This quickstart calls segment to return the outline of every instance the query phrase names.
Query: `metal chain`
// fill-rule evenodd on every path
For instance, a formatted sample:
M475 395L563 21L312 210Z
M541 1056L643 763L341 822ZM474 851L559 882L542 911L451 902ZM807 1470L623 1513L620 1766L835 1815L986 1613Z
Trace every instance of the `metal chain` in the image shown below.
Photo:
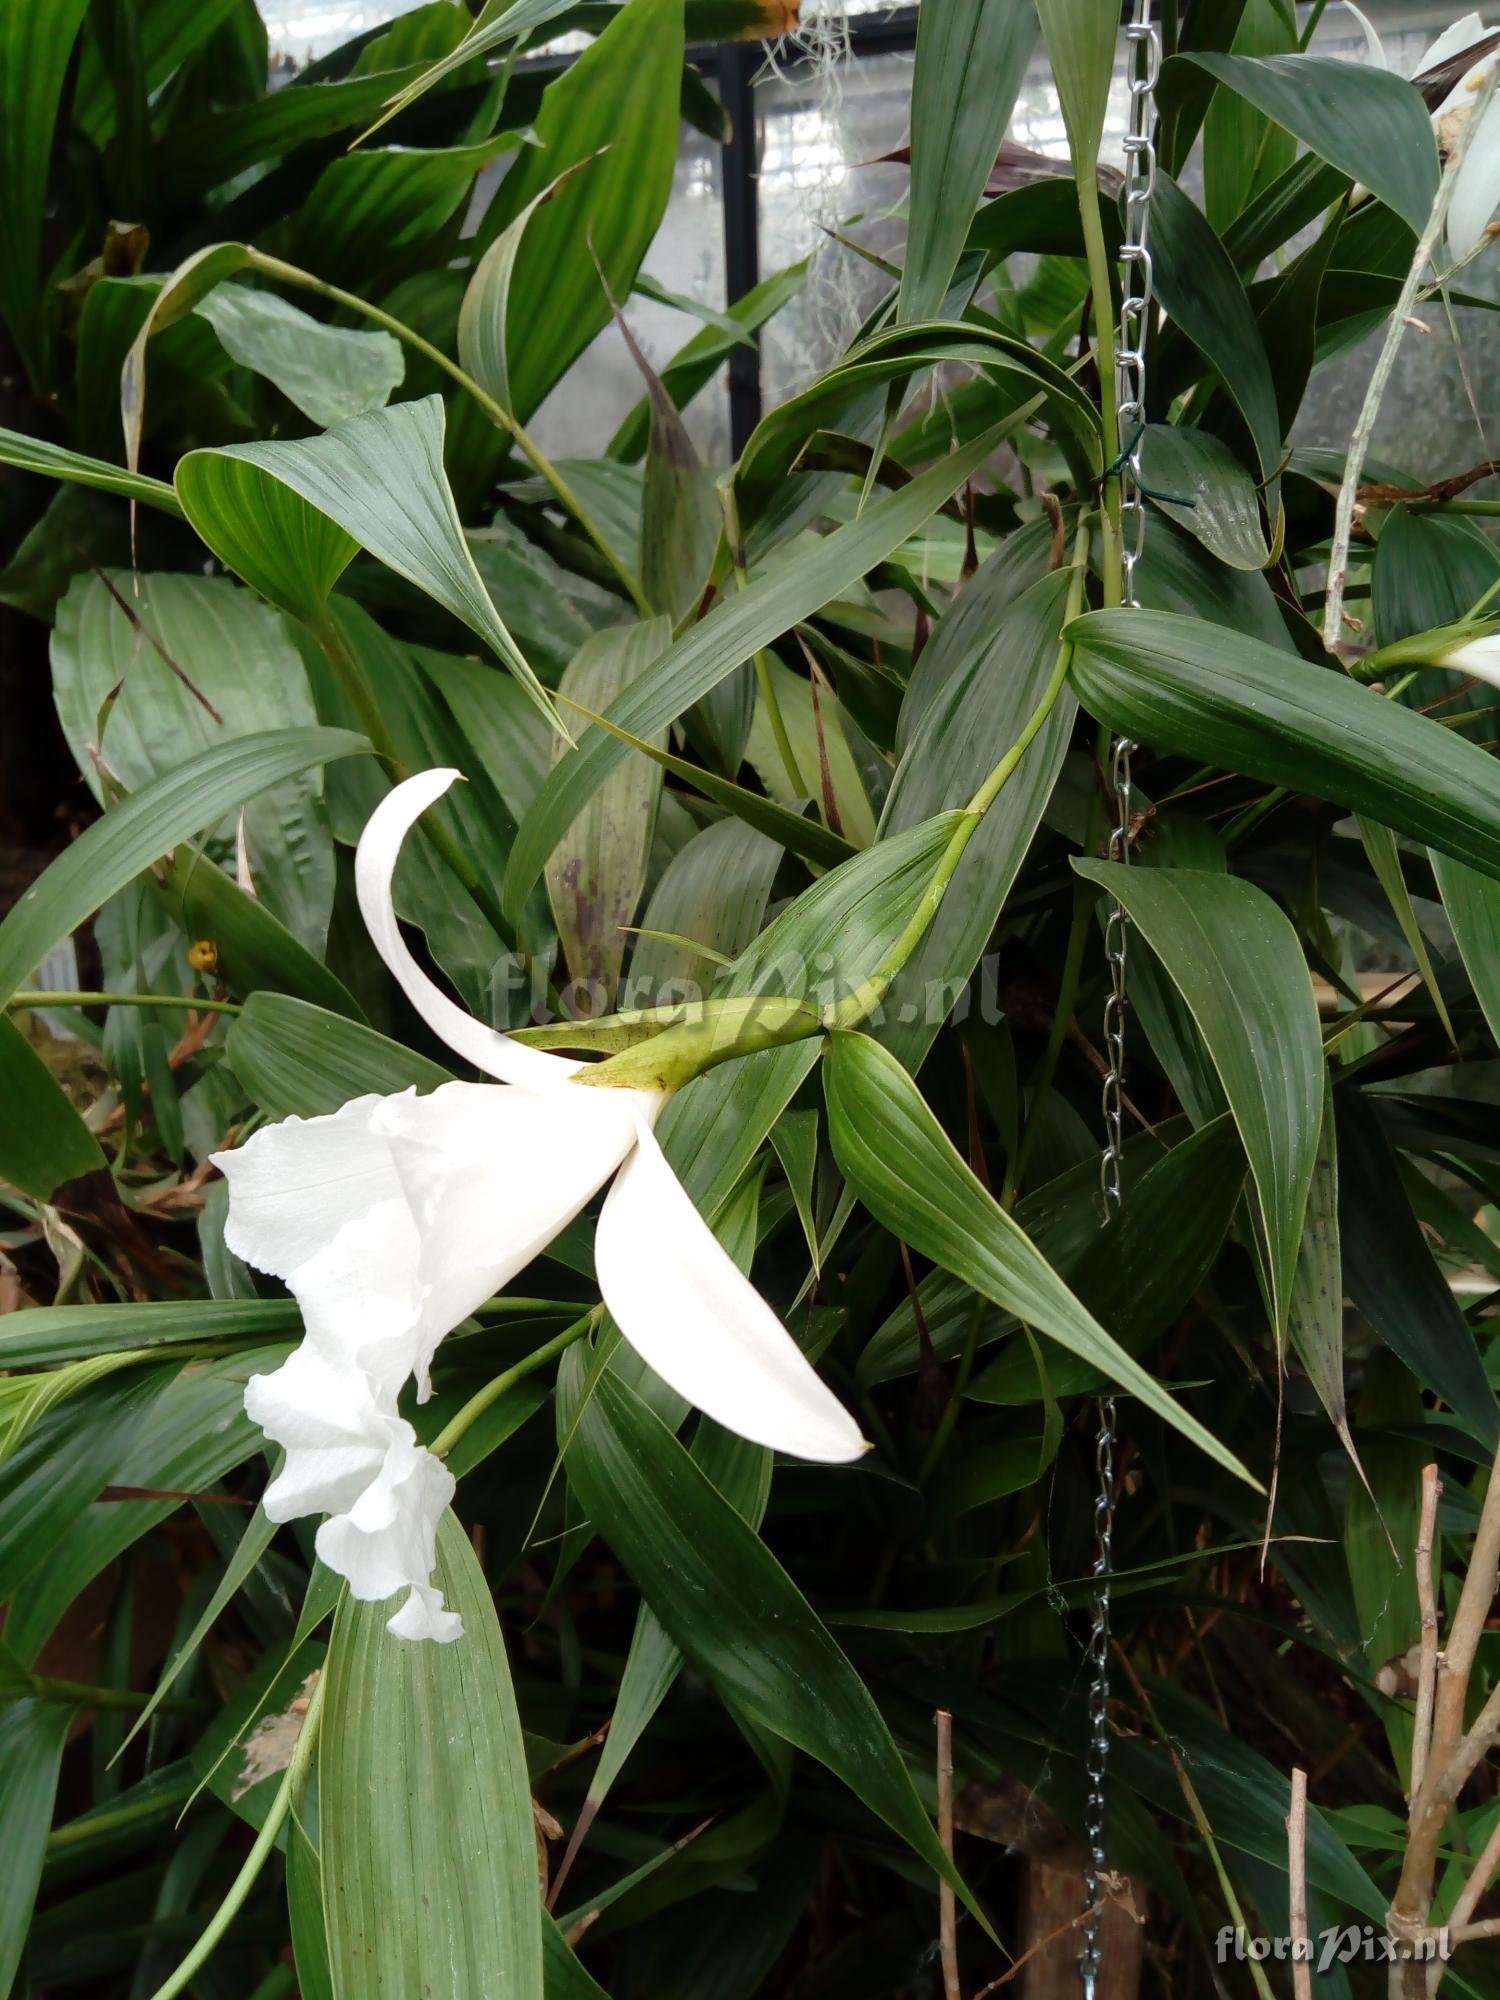
M1119 469L1122 604L1138 607L1135 571L1143 551L1146 519L1141 444L1146 418L1146 348L1153 293L1153 270L1148 238L1150 206L1156 175L1154 94L1161 62L1160 38L1149 18L1151 0L1134 0L1133 18L1126 26L1129 104L1125 151L1125 229L1122 250L1122 295L1115 359L1115 386L1121 450ZM1116 1401L1110 1394L1100 1398L1096 1458L1094 1591L1086 1667L1089 1674L1085 1820L1084 1920L1080 1972L1086 2000L1094 2000L1102 1959L1101 1898L1106 1867L1105 1830L1109 1729L1112 1546L1115 1502ZM1099 1172L1106 1218L1121 1207L1128 916L1116 900L1106 917L1105 946L1109 985L1103 1014L1107 1070L1101 1091L1105 1140ZM1112 744L1109 780L1116 813L1107 846L1110 861L1129 862L1132 812L1131 740L1121 735Z

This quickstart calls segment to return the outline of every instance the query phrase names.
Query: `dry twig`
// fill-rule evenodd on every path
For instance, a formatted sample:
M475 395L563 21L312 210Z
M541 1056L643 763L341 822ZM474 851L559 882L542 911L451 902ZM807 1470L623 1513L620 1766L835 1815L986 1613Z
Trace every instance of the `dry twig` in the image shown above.
M936 1756L938 1831L943 1850L951 1862L954 1851L954 1832L952 1718L950 1711L939 1709L935 1716L937 1737ZM940 1951L945 2000L962 2000L958 1963L957 1944L956 1900L952 1884L944 1878L939 1885L940 1911Z
M1289 1910L1294 2000L1312 2000L1311 1944L1308 1928L1306 1873L1307 1772L1300 1768L1293 1768L1290 1809L1286 1822L1288 1838Z

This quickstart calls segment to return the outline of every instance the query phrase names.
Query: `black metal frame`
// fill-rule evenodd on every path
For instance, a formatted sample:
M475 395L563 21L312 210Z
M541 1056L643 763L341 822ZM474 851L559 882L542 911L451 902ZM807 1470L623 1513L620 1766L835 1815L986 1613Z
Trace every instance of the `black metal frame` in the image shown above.
M728 43L689 50L693 67L714 80L731 125L731 135L721 152L721 197L727 305L745 296L760 281L759 240L759 191L760 131L754 100L754 82L765 61L759 43ZM728 379L731 449L737 459L763 413L758 340L755 346L736 346L729 360ZM906 6L869 16L856 16L849 24L850 49L854 58L912 50L916 40L918 7Z

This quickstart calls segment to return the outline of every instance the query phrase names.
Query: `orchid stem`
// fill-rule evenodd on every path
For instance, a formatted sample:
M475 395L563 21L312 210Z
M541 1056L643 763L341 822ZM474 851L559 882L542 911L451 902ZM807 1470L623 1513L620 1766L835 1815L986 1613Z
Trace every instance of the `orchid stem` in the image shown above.
M72 990L66 991L25 990L16 992L6 1004L7 1008L50 1008L117 1005L143 1007L179 1008L203 1012L237 1015L242 1011L241 1003L186 995Z
M429 1447L437 1458L445 1458L483 1412L519 1382L558 1356L586 1333L597 1319L600 1308L594 1307L555 1337L491 1380L460 1409Z
M327 1671L326 1666L317 1679L289 1764L254 1843L236 1877L199 1940L165 1982L152 1995L150 2000L170 2000L183 1991L222 1939L247 1898L275 1846L277 1837L308 1771L317 1742Z
M264 274L315 293L382 326L423 355L459 384L510 438L602 555L642 616L652 611L640 584L600 529L558 467L548 458L517 418L444 352L401 321L367 301L282 260L251 250L250 263Z

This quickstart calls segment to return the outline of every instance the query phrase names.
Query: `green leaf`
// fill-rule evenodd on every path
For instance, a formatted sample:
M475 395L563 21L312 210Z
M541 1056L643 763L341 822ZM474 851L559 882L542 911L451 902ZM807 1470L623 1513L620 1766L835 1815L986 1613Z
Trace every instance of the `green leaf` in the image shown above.
M1369 188L1419 234L1425 226L1437 192L1440 171L1430 118L1419 92L1403 78L1368 64L1303 55L1255 56L1200 52L1184 57L1254 105L1340 171Z
M474 60L512 40L521 40L574 7L577 0L509 0L490 0L463 39L424 69L414 80L392 89L386 103L385 115L370 130L377 129L435 86Z
M424 675L437 689L472 752L514 821L519 824L550 768L552 733L513 678L479 662L415 647L409 650ZM583 625L567 656L587 637L588 626ZM467 758L461 760L472 775L476 764Z
M857 342L840 360L801 391L766 414L747 443L735 471L734 486L742 527L747 530L785 496L781 491L810 440L821 431L852 431L883 405L887 386L944 365L964 365L981 371L992 392L985 405L986 419L1016 430L1032 415L1040 395L1063 433L1064 449L1071 442L1096 470L1100 462L1098 420L1091 404L1065 370L1019 338L980 325L942 322L886 328ZM928 511L930 515L947 496L942 494Z
M0 1177L25 1193L47 1201L61 1184L107 1164L98 1142L38 1052L9 1015L0 1015L0 1096L7 1109L0 1130Z
M774 657L768 657L769 680L800 775L821 808L826 809L822 768L826 756L828 784L841 834L832 835L842 849L867 847L875 839L875 817L845 730L842 706L824 679L820 684L815 712L811 680L790 670ZM764 695L759 691L744 753L766 790L787 809L794 809L803 802L793 789L772 728ZM786 844L801 852L803 846L787 837Z
M127 464L134 473L138 466L145 415L147 350L153 337L185 318L215 287L237 274L251 262L253 252L243 243L230 241L209 245L191 255L173 271L155 295L123 362L119 390L120 414L125 439Z
M0 181L6 192L0 219L0 314L8 325L35 387L45 381L48 307L42 263L49 180L57 119L74 44L87 9L87 0L0 0ZM8 1990L8 1979L0 1979L0 1989Z
M755 331L800 293L806 282L810 263L805 259L767 277L716 317L728 327L713 322L703 327L662 367L660 380L677 409L684 408L749 334ZM647 448L650 414L649 399L644 396L625 418L608 446L608 457L628 463L638 460Z
M1238 1460L1176 1402L1084 1309L1018 1226L963 1162L910 1078L894 1057L865 1035L831 1035L824 1070L831 1148L852 1190L881 1225L988 1298L1092 1364L1236 1475L1256 1483Z
M1053 1257L1079 1300L1101 1325L1109 1326L1126 1351L1138 1356L1175 1324L1214 1266L1243 1190L1246 1162L1232 1119L1224 1114L1187 1135L1128 1187L1125 1204L1076 1249L1063 1237L1055 1209L1050 1217L1040 1195L1019 1205L1016 1218L1025 1227L1034 1208L1038 1215L1037 1246ZM1012 1339L998 1358L968 1383L965 1394L979 1402L1032 1405L1040 1395L1035 1363L1025 1345ZM1074 1354L1049 1354L1047 1371L1053 1395L1059 1397L1097 1391L1106 1379ZM1097 1167L1090 1161L1092 1188L1079 1188L1098 1216ZM992 1339L1006 1328L984 1322L981 1339ZM966 1294L968 1318L973 1309L972 1294Z
M946 294L987 179L994 166L1036 39L1035 10L1030 0L929 0L919 18L911 97L911 184L906 254L895 317L904 323L934 318Z
M164 774L95 821L46 870L0 925L0 1003L12 996L46 955L116 892L168 850L232 812L265 789L310 766L369 751L366 740L343 729L311 728L268 732L217 745L176 770Z
M549 720L556 721L551 702L497 612L474 563L443 468L444 406L440 396L368 412L314 438L191 451L179 462L175 476L178 495L193 526L224 561L271 600L308 622L316 622L334 582L360 545L467 625L508 665Z
M713 474L703 466L690 435L671 398L620 314L617 322L635 363L647 382L651 414L642 487L638 569L648 605L676 620L682 619L700 604L722 539L721 503ZM725 755L726 768L734 768L733 755Z
M1243 1141L1259 1199L1278 1336L1284 1331L1322 1118L1324 1067L1316 1001L1297 932L1268 895L1249 882L1209 871L1138 867L1074 858L1075 871L1117 897L1179 990L1209 1051Z
M1420 1384L1443 1399L1487 1452L1500 1439L1500 1413L1472 1332L1434 1258L1402 1188L1397 1159L1371 1106L1358 1089L1343 1089L1336 1096L1339 1131L1339 1219L1345 1289L1359 1311Z
M384 405L403 379L406 361L400 344L392 334L377 330L357 330L325 324L271 292L234 284L220 284L197 305L196 313L210 324L230 358L266 378L319 428L327 428Z
M542 1914L542 1946L545 1974L544 1990L545 2000L608 2000L608 1997L578 1961L554 1919L544 1910Z
M1164 612L1092 612L1068 628L1074 642L1073 679L1083 705L1100 721L1153 747L1329 799L1500 879L1500 807L1492 757L1438 724L1355 684L1336 670L1316 666L1225 629L1206 648L1199 622Z
M794 554L726 600L677 641L647 677L616 705L610 719L635 735L648 738L682 714L741 663L825 605L894 551L988 456L996 440L989 432L894 493L876 499L852 522ZM550 775L522 825L505 877L503 906L514 921L558 839L607 772L626 752L626 746L600 733L587 747L568 754Z
M835 867L857 851L849 842L816 820L802 817L795 807L763 796L619 728L605 717L594 715L590 720L689 785L702 796L723 807L740 822L819 867ZM789 673L773 682L780 687L789 682L803 690L806 715L799 713L788 719L788 733L796 744L798 727L805 723L810 734L811 702L806 686ZM767 759L766 779L789 800L794 799L778 757ZM752 759L763 751L763 744L750 748ZM777 662L770 663L776 676Z
M716 1068L699 1077L670 1100L656 1130L670 1163L702 1213L711 1217L727 1201L818 1058L818 1044L812 1039L766 1050Z
M558 195L570 176L591 164L583 159L538 190L493 241L478 262L463 295L457 326L458 355L463 369L510 414L516 411L509 364L509 313L516 262L527 228L538 209Z
M497 157L520 146L526 135L513 131L463 146L417 149L398 147L347 152L331 160L290 221L292 260L327 281L367 296L430 259L446 227L455 238L478 175Z
M1289 1339L1353 1464L1361 1464L1349 1427L1344 1381L1344 1286L1339 1224L1339 1186L1337 1129L1332 1081L1329 1073L1321 1133L1292 1293L1288 1324Z
M1163 518L1152 523L1147 550L1136 574L1140 603L1149 610L1177 613L1256 639L1286 654L1295 650L1265 573L1227 568L1199 542Z
M1262 481L1274 482L1281 463L1281 420L1275 385L1260 328L1232 260L1200 210L1170 177L1159 174L1152 200L1152 250L1156 289L1173 322L1211 365L1245 422L1257 452Z
M631 961L629 984L631 1006L649 1006L671 1000L680 989L689 998L694 990L706 995L716 982L721 957L735 957L747 947L760 928L782 850L775 840L736 820L726 819L701 830L672 858L647 903ZM691 950L688 943L668 943L660 933L704 947L704 951Z
M1271 558L1266 544L1256 483L1229 447L1211 433L1189 427L1149 424L1141 447L1143 466L1153 503L1232 569L1248 571L1265 569Z
M0 1331L0 1367L11 1369L58 1365L98 1355L179 1343L230 1339L252 1343L281 1335L294 1336L301 1327L300 1311L290 1299L242 1300L238 1299L37 1307L7 1315Z
M422 1992L437 2000L468 2000L480 1993L526 2000L542 1991L542 1941L531 1795L505 1646L488 1586L466 1536L450 1511L439 1525L435 1582L464 1623L463 1637L450 1645L407 1643L384 1630L390 1608L343 1598L329 1650L326 1703L319 1747L320 1853L330 1963L339 2000L371 2000L397 1992Z
M609 296L625 299L664 214L676 165L684 36L682 0L630 0L582 55L547 87L534 126L535 142L506 177L478 234L486 243L573 165L592 163L530 221L518 252L512 286L516 312L509 330L509 378L515 413L523 423L609 319Z
M244 892L229 876L202 855L180 849L155 867L153 885L160 901L189 940L211 942L217 953L216 972L230 992L242 999L266 988L359 1019L360 1007L336 975L272 915L257 898Z
M283 1345L182 1369L152 1368L138 1384L125 1374L127 1403L89 1405L85 1393L57 1412L66 1420L77 1414L68 1442L82 1463L71 1506L59 1505L58 1438L38 1425L6 1470L19 1467L34 1439L46 1445L39 1476L32 1466L28 1483L36 1489L33 1508L16 1507L14 1493L7 1492L6 1511L12 1549L20 1544L22 1579L12 1598L5 1640L31 1665L77 1594L125 1550L176 1510L178 1493L206 1491L261 1447L261 1436L242 1411L245 1379L258 1367L275 1367L288 1350ZM90 1504L106 1484L133 1486L174 1497Z
M629 925L643 893L662 782L661 770L651 759L638 756L618 766L603 780L552 852L545 867L548 893L569 973L588 995L583 1011L602 1014L613 1005L623 963ZM671 621L661 617L592 634L568 667L557 689L563 704L573 699L592 712L608 708L649 672L671 643ZM566 744L555 738L553 760L568 753Z
M1098 0L1037 0L1043 35L1068 134L1069 150L1077 175L1092 172L1096 166L1114 69L1119 19L1114 9Z
M772 1129L771 1142L784 1172L796 1206L815 1275L819 1269L820 1255L814 1205L814 1189L817 1160L818 1114L814 1108L786 1112Z
M1459 953L1492 1035L1500 1042L1500 883L1434 851L1430 856L1443 905L1452 926Z
M224 564L269 602L312 627L327 615L329 594L359 549L357 540L257 461L231 451L201 450L184 455L176 469L178 509Z
M931 1868L971 1900L938 1842L882 1716L846 1656L766 1547L668 1430L624 1383L606 1369L583 1406L566 1455L568 1473L594 1523L606 1536L686 1660L753 1722L811 1754L833 1772Z
M437 1064L354 1021L292 997L263 991L253 994L229 1029L225 1053L237 1077L257 1103L274 1116L297 1115L307 1117L331 1113L361 1094L391 1094L413 1087L425 1092L453 1078Z
M133 1722L124 1740L127 1745L146 1724L187 1665L192 1661L216 1621L253 1573L273 1541L277 1527L258 1505L199 1618L175 1649L169 1662L162 1670L152 1694Z
M263 161L278 160L311 143L350 129L371 117L396 89L423 74L418 65L322 83L296 79L297 88L277 90L236 108L230 117L221 108L172 126L159 143L159 176L166 185L176 178L205 189L216 188Z
M963 806L1022 733L1056 667L1069 581L1065 568L1044 577L1007 606L931 695L901 759L881 819L881 843L944 809ZM1075 705L1070 693L1064 693L973 837L923 938L890 988L875 1034L906 1066L915 1072L972 972L1011 889L1056 783L1072 732Z
M1431 514L1418 514L1401 505L1392 505L1381 526L1374 559L1372 597L1376 635L1382 646L1467 618L1475 602L1493 585L1500 572L1500 559L1477 522ZM1458 684L1447 674L1432 677L1430 692L1451 694Z
M1101 1229L1098 1160L1091 1155L1022 1197L1015 1210L1015 1220L1043 1257L1061 1274L1068 1277L1110 1230ZM964 1350L973 1321L975 1293L949 1272L938 1267L923 1278L916 1290L932 1347L940 1359L954 1359ZM874 1384L917 1372L924 1350L911 1295L895 1308L871 1338L859 1360L857 1375L861 1384ZM1186 1119L1173 1120L1153 1133L1135 1133L1123 1142L1122 1175L1126 1211L1133 1211L1137 1196L1157 1169L1175 1160L1188 1140L1233 1127L1226 1117L1183 1138ZM979 1324L980 1345L1014 1331L1020 1322L1005 1311L987 1307ZM1167 1189L1176 1180L1176 1167L1157 1182L1162 1211L1167 1207ZM1057 1381L1072 1356L1049 1355L1049 1374ZM1126 1259L1123 1230L1112 1232L1122 1262ZM1035 1369L1028 1369L1028 1401L1036 1389ZM1236 1196L1244 1180L1243 1152L1239 1151L1239 1179ZM1185 1172L1194 1157L1191 1153L1179 1163ZM1160 1148L1171 1144L1164 1160Z
M61 1760L76 1711L67 1704L36 1697L9 1702L0 1712L0 1814L6 1829L7 1861L0 1893L0 1993L10 1994L20 1964L40 1880L47 1837L51 1825Z
M1397 840L1391 830L1361 816L1357 821L1361 840L1373 871L1395 915L1403 937L1411 951L1440 1021L1450 1041L1457 1042L1446 1004L1403 872Z
M0 462L24 471L109 493L179 516L183 512L174 489L167 483L144 474L130 472L111 462L95 459L36 437L0 428Z
M928 893L938 862L965 815L957 809L929 818L862 851L802 892L742 953L726 977L724 992L734 995L782 996L810 1000L824 1011L853 994L879 970Z
M1277 180L1294 159L1298 148L1290 135L1271 124L1252 105L1225 90L1215 90L1203 126L1204 211L1220 234L1244 212L1259 191ZM1234 53L1254 56L1292 53L1298 50L1297 24L1278 0L1250 0L1230 45ZM1209 79L1188 69L1184 73L1201 85Z
M313 726L317 716L303 663L280 618L228 579L158 574L112 575L80 577L60 606L51 649L54 694L60 722L80 770L97 799L104 798L95 751L114 778L133 791L224 739L275 728ZM247 802L240 818L210 832L217 859L233 869L240 824L253 880L269 911L315 952L324 949L334 893L334 856L320 804L321 774L312 769Z

